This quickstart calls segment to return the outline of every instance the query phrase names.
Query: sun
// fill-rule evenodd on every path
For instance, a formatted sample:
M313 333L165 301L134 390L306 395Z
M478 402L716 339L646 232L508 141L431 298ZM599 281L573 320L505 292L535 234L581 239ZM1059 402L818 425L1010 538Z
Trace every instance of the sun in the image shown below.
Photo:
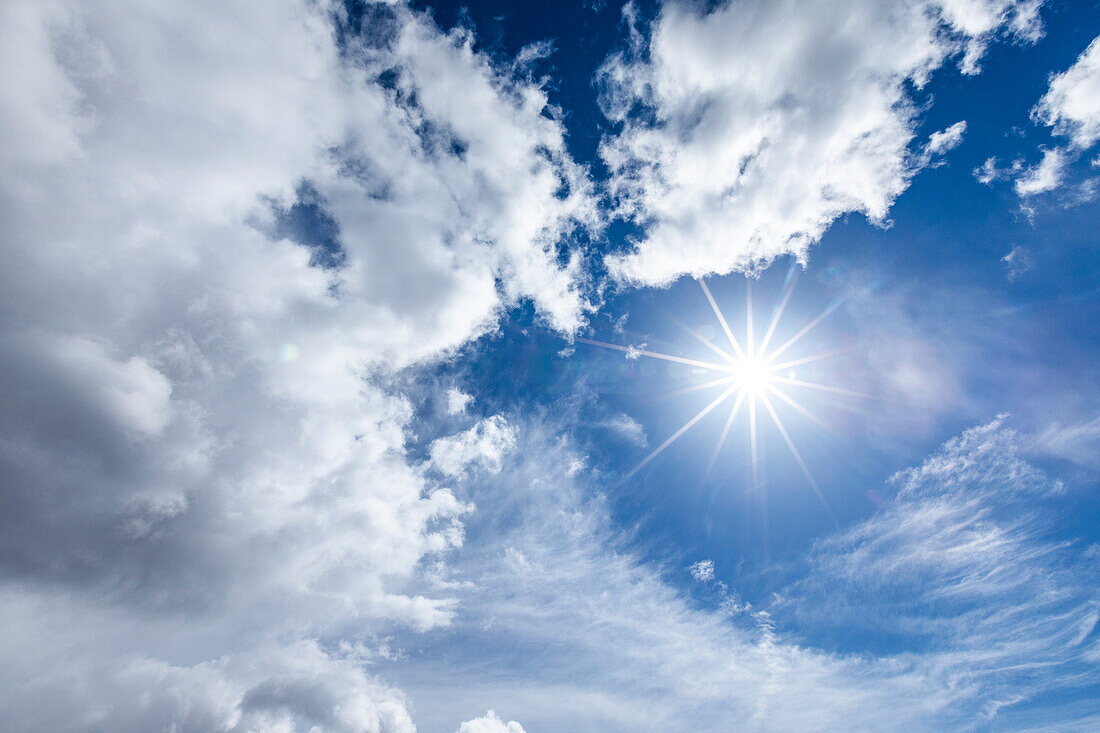
M746 412L753 486L759 485L757 439L758 415L766 415L783 439L792 457L827 510L825 499L778 413L774 400L795 411L800 416L820 426L825 424L789 393L795 390L812 390L856 397L866 396L849 390L796 378L794 368L837 355L837 350L798 356L790 353L806 334L832 313L841 303L837 300L780 345L772 347L772 340L793 290L795 277L788 277L784 292L762 337L757 341L754 331L751 280L746 280L746 323L744 344L735 336L724 314L704 280L698 282L728 342L728 346L715 344L697 331L688 332L721 359L717 362L696 359L648 350L643 347L623 346L586 338L578 338L579 342L627 353L629 358L653 358L687 365L712 372L712 378L681 391L692 392L708 389L719 391L714 399L645 457L620 480L620 484L629 479L707 415L729 402L729 412L707 469L709 474L739 415Z
M733 366L732 370L740 389L754 396L766 389L771 383L772 371L767 364L764 359L754 356L747 356L737 361Z

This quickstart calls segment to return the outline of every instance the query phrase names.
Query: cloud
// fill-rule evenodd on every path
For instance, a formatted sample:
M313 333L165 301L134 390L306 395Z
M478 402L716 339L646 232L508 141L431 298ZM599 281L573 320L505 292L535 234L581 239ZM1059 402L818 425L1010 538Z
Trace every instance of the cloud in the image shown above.
M648 443L647 435L643 426L636 420L625 413L621 413L599 423L598 426L610 431L624 440L636 446L645 447ZM627 352L627 358L637 358L636 352Z
M1022 159L1014 160L1009 167L999 167L997 158L991 156L979 167L974 169L973 174L976 180L983 185L990 185L994 182L1011 179L1020 175L1024 168L1024 163Z
M925 147L925 153L930 156L941 155L953 149L961 144L967 125L965 121L960 121L941 131L938 131L931 134Z
M999 33L1030 41L1039 35L1038 2L981 1L907 3L778 3L743 0L704 11L694 3L665 3L643 42L640 29L631 48L609 57L599 74L603 110L619 129L602 142L600 153L612 173L611 186L620 213L637 221L646 230L632 250L607 259L612 276L630 283L665 284L685 273L698 277L760 267L787 253L802 258L836 218L855 211L884 224L890 207L929 156L958 142L964 128L957 125L933 136L922 155L911 150L919 115L907 89L920 86L952 56L963 52L962 69L972 73L986 45Z
M472 395L463 392L456 388L451 388L446 391L447 409L448 414L457 415L464 413L468 405L473 399Z
M123 618L87 602L54 594L48 601L8 589L4 590L1 612L9 630L18 629L19 634L7 634L0 647L5 661L0 706L5 712L5 723L17 729L69 731L100 730L178 730L184 732L282 730L373 731L380 733L411 733L415 730L402 694L363 672L363 661L347 654L323 650L315 641L296 641L284 646L264 644L196 663L169 664L162 659L135 652L118 655L118 641L128 633L142 635L150 631L148 620L137 617ZM80 605L80 623L75 623L65 606ZM176 637L177 631L169 626L162 629L161 639ZM111 626L111 621L128 623L125 630ZM146 638L147 646L156 646L156 641Z
M515 445L515 431L502 416L493 416L459 434L438 439L430 445L430 464L436 470L447 476L453 477L460 476L471 464L478 464L493 472L499 471L504 453Z
M1071 67L1065 71L1051 76L1048 90L1033 110L1033 117L1043 124L1054 128L1055 134L1069 138L1075 148L1084 149L1094 144L1100 137L1100 37L1094 39Z
M1017 194L1025 197L1051 191L1061 186L1069 159L1063 149L1055 147L1042 150L1043 157L1039 163L1024 170L1017 178L1014 185Z
M493 710L489 710L484 717L465 722L459 728L457 733L524 733L524 730L520 724L514 721L505 722L500 719Z
M714 564L712 560L701 560L688 567L690 573L695 580L699 582L708 582L714 580L715 576L714 568Z
M1098 650L1092 631L1097 621L1094 571L1077 549L1049 533L1066 488L1022 459L1027 440L1007 428L1000 418L951 440L917 467L900 472L891 479L898 493L889 507L859 525L816 544L808 576L790 591L801 622L838 629L859 628L864 638L888 638L891 647L901 646L918 652L925 673L954 678L958 684L978 694L964 705L986 717L1009 714L1010 706L1064 685L1094 684L1089 667Z
M462 487L482 509L470 519L470 541L452 568L462 585L459 614L448 637L411 639L417 662L387 666L415 698L435 701L420 723L426 727L454 718L456 711L489 704L521 712L525 727L568 730L717 729L734 719L755 730L954 729L995 722L1009 727L1037 720L1023 701L1034 701L1047 723L1069 728L1092 712L1045 707L1041 695L1048 689L1095 684L1097 606L1092 561L1080 549L1044 532L1049 520L1032 502L1047 502L1054 513L1066 498L1064 488L1020 457L1026 440L998 421L972 429L892 480L897 495L887 508L817 543L808 568L776 568L793 580L778 596L753 606L736 599L710 610L694 604L612 524L606 507L583 473L569 478L553 471L575 451L544 416L532 416L518 428L516 450L492 480ZM854 632L852 644L837 648L837 628ZM460 692L444 682L457 674L465 681ZM516 573L514 557L524 557L524 572ZM707 577L710 564L694 565Z
M71 13L57 3L12 3L0 8L0 87L6 91L0 103L0 138L6 142L0 148L0 162L4 168L28 160L59 162L77 154L81 146L79 136L91 121L80 109L81 94L73 81L54 61L50 28L69 23ZM97 48L88 48L86 60L101 66L106 60Z
M469 340L494 329L503 309L529 300L542 321L566 334L578 328L588 310L581 256L561 249L569 234L597 222L587 172L566 153L563 125L538 82L475 51L467 31L445 32L401 4L371 4L355 19L338 4L278 0L258 8L247 2L85 4L47 0L0 6L0 154L4 268L0 268L0 379L6 390L0 421L0 589L10 626L43 643L4 648L4 667L23 671L10 677L1 713L24 728L199 729L306 727L410 731L402 697L329 648L328 639L351 627L369 637L397 627L421 631L450 623L454 606L445 589L429 595L426 570L463 541L462 518L470 508L405 452L413 407L389 386L397 370L443 358ZM437 445L434 467L449 475L472 461L490 466L507 441L507 426L492 421ZM57 603L49 637L40 610Z
M409 454L414 407L393 385L396 372L429 364L495 327L502 310L527 299L547 325L570 335L589 312L582 255L562 248L572 232L599 225L587 172L568 157L560 114L519 65L500 66L478 52L468 31L445 32L400 4L370 5L355 19L338 4L276 0L258 12L251 3L5 3L0 10L0 151L5 268L0 269L0 379L7 389L0 421L0 626L0 713L18 729L347 730L411 733L412 709L447 730L483 710L530 707L532 725L568 718L575 729L713 726L733 718L780 729L956 720L959 701L982 697L941 674L910 659L843 656L788 640L766 610L717 614L694 606L618 534L584 467L590 463L542 421L497 415L432 442L426 461ZM828 80L855 73L857 91L872 90L865 123L854 119L860 100L846 97L839 111L820 101L835 85L764 94L783 145L804 139L798 104L826 113L808 148L811 169L858 149L852 177L885 155L887 192L833 189L829 174L807 185L820 227L844 210L884 211L906 178L912 119L902 88L958 50L971 69L985 41L1006 21L1011 32L1034 34L1024 5L960 2L940 5L944 18L886 18L864 7L852 16L902 28ZM376 671L397 669L400 656L383 652L392 637L417 650L455 643L455 654L417 660L419 710ZM1056 555L1028 525L1008 525L1001 534L1033 552L1012 554L1030 584ZM1081 648L1093 643L1065 573L1051 572L1041 613L1068 608ZM662 34L705 22L673 7L661 22ZM523 730L490 712L459 729ZM899 48L912 57L881 77L878 53ZM1058 655L1044 619L1035 654L1048 661ZM774 213L775 188L755 194L761 212ZM826 42L828 53L864 48Z
M1100 467L1100 454L1097 450L1100 445L1100 417L1090 421L1063 426L1056 423L1034 436L1031 449L1039 453L1061 457L1085 466Z
M1022 161L1015 161L1010 168L998 169L992 157L974 174L980 182L987 184L995 180L1014 179L1015 193L1025 198L1065 188L1070 177L1070 168L1100 137L1100 36L1092 41L1068 70L1050 75L1048 90L1030 112L1033 121L1051 128L1055 136L1068 139L1068 144L1040 148L1043 156L1037 164L1025 167ZM1076 186L1068 202L1075 203L1091 200L1095 194L1096 180L1087 180Z
M1032 261L1031 256L1028 250L1018 246L1014 246L1001 260L1005 265L1007 278L1010 282L1014 281L1021 275L1031 269L1032 265Z

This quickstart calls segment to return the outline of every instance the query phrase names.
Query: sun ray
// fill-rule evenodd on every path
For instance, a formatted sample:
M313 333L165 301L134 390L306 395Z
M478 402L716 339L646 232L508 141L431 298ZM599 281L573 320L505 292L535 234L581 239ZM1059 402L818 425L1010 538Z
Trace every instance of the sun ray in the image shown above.
M814 389L831 393L854 397L865 398L869 397L869 395L859 392L801 380L773 375L769 378L773 381L807 388Z
M689 420L641 461L619 481L619 486L635 474L693 426L700 420L712 411L738 389L737 384L726 390Z
M719 455L727 439L728 435L745 398L745 391L740 391L732 407L708 464L705 476L709 478Z
M805 417L823 429L829 429L825 422L804 407L793 400L781 390L772 384L768 384L765 389L767 389Z
M738 380L737 375L729 375L720 378L697 384L682 388L669 393L666 397L671 397L678 396L713 387L731 383Z
M768 364L768 370L776 372L796 366L821 360L835 356L847 352L848 348L838 348L801 358L777 364Z
M753 329L753 315L751 285L751 279L746 279L746 319L747 323L746 330L746 347L747 357L749 361L755 360L754 334Z
M752 474L752 488L756 489L759 485L757 446L756 402L755 397L749 400L750 445L750 455Z
M789 276L786 285L784 293L774 313L759 347L759 351L762 355L767 353L767 347L771 339L788 302L793 292L795 282L795 278Z
M671 321L680 328L698 340L717 354L733 365L737 364L737 359L733 356L700 334L699 332L673 316L667 316Z
M722 328L734 349L735 354L740 358L745 358L745 354L737 340L733 334L725 318L712 295L706 283L702 280L697 280L701 287Z
M838 299L832 303L820 314L782 345L772 352L768 358L768 362L772 361L793 345L841 305L844 300Z
M817 483L813 478L809 470L794 444L787 431L767 396L761 393L761 400L793 456L807 479L820 502L835 522L836 518L823 493Z
M731 366L723 365L666 354L633 347L627 347L577 336L577 341L584 343L633 355L645 356L668 361L727 373L731 372Z

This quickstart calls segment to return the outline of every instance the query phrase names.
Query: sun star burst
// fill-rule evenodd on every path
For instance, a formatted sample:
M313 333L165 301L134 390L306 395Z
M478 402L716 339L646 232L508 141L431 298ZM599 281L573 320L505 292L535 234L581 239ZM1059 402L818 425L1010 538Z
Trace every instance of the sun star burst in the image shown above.
M829 510L824 497L772 402L773 398L820 426L825 424L787 392L793 389L806 389L851 396L864 396L857 392L795 378L793 368L836 355L836 350L781 360L800 340L839 306L841 301L836 301L779 346L771 347L773 336L792 293L795 278L789 276L783 294L763 335L758 342L754 332L751 279L746 281L746 324L744 345L734 334L724 314L704 280L698 282L728 342L728 347L717 345L694 329L688 331L722 361L716 362L690 358L631 346L622 346L592 339L580 338L583 343L623 352L630 358L650 358L682 364L711 372L713 378L679 391L690 392L708 389L720 390L718 395L646 456L619 481L620 485L639 471L706 416L725 403L730 403L730 408L707 469L709 475L741 411L746 411L753 488L759 487L758 434L758 415L765 414L770 419L821 503Z

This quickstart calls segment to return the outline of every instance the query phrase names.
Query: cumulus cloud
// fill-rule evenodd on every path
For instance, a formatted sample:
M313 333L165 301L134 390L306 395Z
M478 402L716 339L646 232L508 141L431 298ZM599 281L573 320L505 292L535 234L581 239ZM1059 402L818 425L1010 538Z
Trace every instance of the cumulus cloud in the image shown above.
M1051 76L1048 90L1032 112L1035 119L1053 128L1056 134L1069 138L1074 147L1084 149L1094 144L1100 137L1100 37L1094 39L1073 65L1065 71Z
M56 594L47 604L41 599L13 593L6 588L0 613L10 631L0 644L5 660L0 697L6 725L23 730L79 731L94 730L174 730L196 733L277 730L373 731L380 733L414 733L403 695L364 672L362 661L351 655L323 650L315 641L298 641L285 645L261 644L247 650L197 662L169 663L159 658L135 652L117 656L117 643L127 633L143 635L150 631L147 620L130 617L125 632L109 624L123 620L111 613L105 617L95 604L82 604L81 624L73 624L72 616L62 611L67 601ZM44 675L43 658L49 658L50 673ZM162 630L171 636L178 632L170 627Z
M463 723L458 729L457 733L524 733L524 730L520 724L514 721L505 722L500 719L493 710L489 710L485 716Z
M925 147L925 153L930 156L940 155L953 149L961 144L967 125L965 121L960 121L943 130L935 132L931 134Z
M1050 127L1056 137L1068 139L1068 143L1041 148L1042 156L1038 163L1026 167L1021 159L1014 162L1010 168L998 169L995 159L989 159L975 174L980 182L988 184L995 180L1012 179L1017 195L1026 198L1070 187L1070 167L1100 139L1100 36L1091 42L1069 69L1051 75L1047 91L1032 110L1031 117L1037 123ZM1095 195L1096 180L1087 180L1075 187L1075 195L1068 199L1071 204L1089 200Z
M464 413L468 405L473 399L472 395L466 393L456 388L449 388L446 393L446 402L448 414L455 415Z
M447 476L460 476L471 464L478 464L493 472L499 471L503 454L514 446L515 440L515 431L502 416L495 416L480 422L467 430L459 434L438 439L430 445L430 463L432 467Z
M1059 187L1062 183L1069 160L1064 149L1055 147L1043 150L1040 162L1033 166L1026 168L1015 181L1014 186L1018 195L1026 197L1051 191Z
M367 4L359 18L328 2L91 4L49 0L0 4L0 154L4 268L0 269L0 374L6 401L0 421L0 566L8 626L33 631L47 599L57 600L56 630L93 625L86 639L5 649L3 667L22 669L27 679L3 697L3 717L25 728L106 728L411 730L403 699L316 640L345 624L370 634L395 626L422 630L450 623L454 603L443 593L425 595L422 568L462 542L461 517L470 509L404 452L411 404L385 385L396 370L437 358L494 327L503 308L528 299L546 323L568 334L586 313L580 257L559 247L570 232L595 222L587 172L568 157L561 122L538 83L477 53L467 31L445 32L401 4ZM474 460L488 466L507 439L506 425L491 421L472 435L437 444L435 467L447 474ZM106 628L133 626L140 617L143 635L107 635ZM94 598L105 605L92 617L82 609Z
M759 267L786 253L802 258L836 218L853 211L883 224L891 205L930 155L958 143L964 128L958 124L933 136L923 154L910 149L919 115L907 88L921 85L952 56L960 54L963 71L973 71L987 44L999 33L1030 41L1039 35L1038 3L989 0L884 4L875 2L815 3L739 0L705 11L697 4L673 1L664 5L646 37L637 29L632 48L611 56L600 71L603 110L620 128L602 142L601 155L612 172L612 189L622 214L636 219L646 230L632 251L608 258L611 274L629 283L664 284L683 274L701 276Z

